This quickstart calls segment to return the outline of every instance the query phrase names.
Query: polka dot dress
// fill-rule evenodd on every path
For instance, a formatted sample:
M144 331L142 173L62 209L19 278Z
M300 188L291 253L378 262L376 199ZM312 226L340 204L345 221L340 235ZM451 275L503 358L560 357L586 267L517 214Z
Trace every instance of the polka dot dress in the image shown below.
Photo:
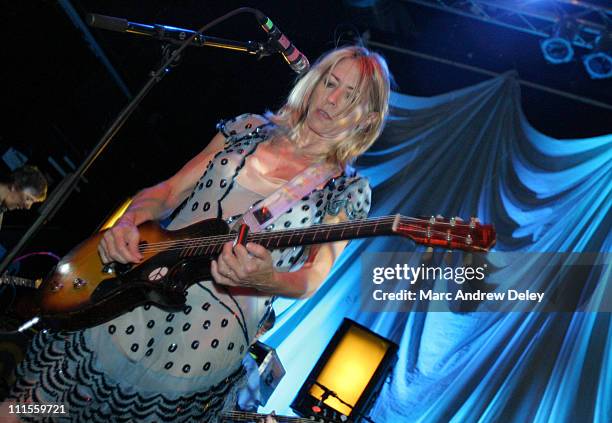
M128 409L153 407L159 415L161 409L196 392L206 394L223 385L240 371L241 361L254 337L260 324L272 302L271 298L217 285L210 281L202 281L188 288L186 305L183 310L168 312L151 305L142 306L107 323L78 333L77 342L85 353L64 355L62 359L75 369L86 364L104 381L91 378L90 383L115 385L110 406L108 398L96 398L96 389L90 389L88 407L102 406L129 414ZM249 157L260 144L268 140L267 122L262 116L247 114L218 124L218 128L226 137L225 148L214 156L168 228L173 231L207 218L222 218L230 222L263 197L242 187L236 179ZM344 209L350 219L365 218L369 210L370 192L367 180L346 173L329 181L325 187L306 196L264 230L269 231L307 227L321 222L326 214L335 215ZM307 260L308 248L296 247L271 251L274 265L279 272L296 270ZM35 373L25 375L34 382L23 390L48 386L49 376ZM74 377L59 385L88 383ZM55 348L66 348L65 341L55 339ZM147 394L158 399L155 406L147 402ZM192 410L190 415L205 416ZM41 361L40 351L33 351ZM223 401L219 398L217 406L221 407Z

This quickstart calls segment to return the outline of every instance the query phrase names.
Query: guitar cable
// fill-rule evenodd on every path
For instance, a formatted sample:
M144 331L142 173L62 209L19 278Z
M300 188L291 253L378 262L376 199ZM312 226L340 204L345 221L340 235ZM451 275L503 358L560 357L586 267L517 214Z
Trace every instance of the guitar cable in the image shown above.
M240 313L241 317L238 316L231 307L226 304L220 299L216 296L199 281L196 285L205 291L215 300L223 307L229 311L235 318L242 331L246 343L245 348L250 344L249 339L248 328L246 324L246 320L243 312L240 306L233 296L229 292L225 287L220 286L225 292L233 300L237 307Z
M16 330L12 331L0 331L0 336L13 335L24 333L27 330L38 324L41 320L39 316L35 316L24 323Z

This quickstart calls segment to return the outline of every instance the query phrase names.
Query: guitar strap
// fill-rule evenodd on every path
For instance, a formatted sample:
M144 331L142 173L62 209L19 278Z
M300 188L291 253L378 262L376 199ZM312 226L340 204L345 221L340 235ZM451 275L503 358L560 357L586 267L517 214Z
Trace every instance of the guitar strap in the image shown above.
M338 166L328 162L317 162L297 175L255 206L250 208L242 217L242 221L247 224L251 232L258 232L272 223L281 215L288 210L302 198L312 192L315 188L328 180L338 173Z

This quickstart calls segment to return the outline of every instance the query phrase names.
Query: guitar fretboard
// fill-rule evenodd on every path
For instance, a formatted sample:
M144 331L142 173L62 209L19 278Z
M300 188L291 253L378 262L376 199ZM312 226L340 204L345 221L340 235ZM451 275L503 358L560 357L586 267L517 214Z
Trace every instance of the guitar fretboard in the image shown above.
M495 242L495 232L492 225L483 225L472 219L467 223L453 219L447 219L431 217L424 219L395 215L368 219L362 219L331 224L318 224L305 228L289 229L290 223L277 222L288 229L250 233L245 241L259 244L270 250L331 242L384 235L398 235L408 237L418 244L470 251L487 251ZM180 251L180 257L217 257L225 243L236 240L236 233L210 236L193 237L155 243L139 245L140 252Z
M247 242L255 242L271 250L281 248L315 244L382 235L392 234L399 220L399 216L388 216L388 217L350 221L334 224L322 224L300 229L253 233L248 235ZM213 256L220 253L224 243L234 240L235 234L198 239L194 238L184 245L184 250L182 255L187 257L205 255Z

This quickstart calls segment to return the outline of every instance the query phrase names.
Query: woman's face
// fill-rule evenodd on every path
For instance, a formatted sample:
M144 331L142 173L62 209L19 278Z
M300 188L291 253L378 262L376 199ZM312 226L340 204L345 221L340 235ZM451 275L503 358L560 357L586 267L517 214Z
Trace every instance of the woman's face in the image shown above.
M353 96L353 92L359 84L360 75L357 60L347 58L338 62L327 78L322 78L313 91L310 100L306 120L306 126L318 136L326 138L331 138L355 125L357 118L357 108L351 105L351 111L347 116L346 112Z

